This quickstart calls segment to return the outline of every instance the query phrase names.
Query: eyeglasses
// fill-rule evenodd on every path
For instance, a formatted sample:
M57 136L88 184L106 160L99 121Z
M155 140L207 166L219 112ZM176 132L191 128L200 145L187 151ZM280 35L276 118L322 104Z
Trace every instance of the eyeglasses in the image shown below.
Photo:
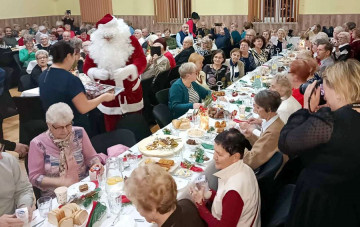
M73 125L73 121L69 124L64 126L60 126L56 127L53 125L51 125L55 130L68 129Z
M35 58L38 60L47 59L49 57L37 57L39 58Z

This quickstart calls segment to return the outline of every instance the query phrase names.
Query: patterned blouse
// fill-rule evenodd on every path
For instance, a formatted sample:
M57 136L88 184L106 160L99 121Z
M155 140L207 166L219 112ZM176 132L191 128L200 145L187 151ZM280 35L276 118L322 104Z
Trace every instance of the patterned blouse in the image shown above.
M30 144L29 155L29 178L32 185L42 189L41 196L54 196L54 188L42 188L41 184L44 177L59 177L60 151L51 138L48 131L41 134L32 140ZM71 150L74 158L78 166L78 176L80 180L88 176L88 169L94 164L104 160L104 158L99 154L97 154L92 145L88 136L83 128L79 127L73 127L73 142L71 145Z
M204 66L203 71L206 75L206 82L210 89L213 90L218 90L217 83L219 81L223 82L222 90L223 89L224 89L231 84L230 75L230 70L228 66L224 65L223 64L219 70L214 69L212 64L208 64Z
M257 53L255 49L251 49L251 52L254 57L254 59L256 66L260 66L264 64L264 63L268 61L268 55L265 50L266 49L261 49L261 52L259 53Z

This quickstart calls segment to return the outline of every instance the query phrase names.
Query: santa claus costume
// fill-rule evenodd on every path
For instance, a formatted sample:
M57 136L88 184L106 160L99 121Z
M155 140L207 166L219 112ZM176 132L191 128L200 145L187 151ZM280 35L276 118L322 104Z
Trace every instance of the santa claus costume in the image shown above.
M83 68L84 73L95 80L103 84L113 85L124 88L124 91L119 94L112 102L104 102L98 106L99 110L104 114L106 131L115 130L117 121L126 113L139 112L143 107L143 97L142 88L140 82L140 75L145 69L147 62L141 46L135 37L131 35L128 25L124 23L123 19L118 19L107 13L96 25L97 30L91 34L91 40L92 44L89 47L89 53L86 58Z

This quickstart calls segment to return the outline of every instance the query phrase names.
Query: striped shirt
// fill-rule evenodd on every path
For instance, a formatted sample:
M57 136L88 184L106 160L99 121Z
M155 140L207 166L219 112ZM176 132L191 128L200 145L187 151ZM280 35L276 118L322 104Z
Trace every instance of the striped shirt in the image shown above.
M192 85L192 83L189 88L186 89L188 89L189 97L189 103L198 103L200 99L199 95L194 89Z

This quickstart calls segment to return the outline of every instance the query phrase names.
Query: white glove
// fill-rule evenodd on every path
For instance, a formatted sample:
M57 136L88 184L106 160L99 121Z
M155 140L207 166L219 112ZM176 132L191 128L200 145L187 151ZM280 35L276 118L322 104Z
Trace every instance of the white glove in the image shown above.
M110 76L110 74L107 70L94 67L88 70L87 74L91 79L108 80Z
M115 80L123 80L128 79L132 81L133 81L138 78L138 74L137 67L133 64L127 66L126 67L117 69L113 72L113 76Z

